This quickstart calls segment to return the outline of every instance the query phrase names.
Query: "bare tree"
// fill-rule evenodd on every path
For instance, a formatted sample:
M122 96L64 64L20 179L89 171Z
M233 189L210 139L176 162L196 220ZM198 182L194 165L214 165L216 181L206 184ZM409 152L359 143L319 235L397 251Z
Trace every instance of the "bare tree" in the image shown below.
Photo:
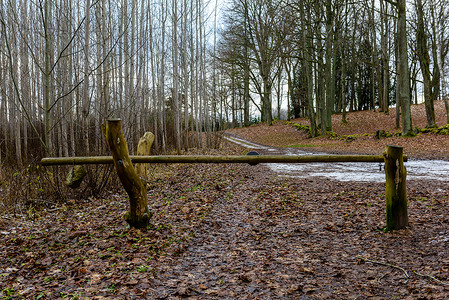
M389 0L385 0L396 7L398 16L397 25L397 44L398 50L397 90L398 100L400 103L402 116L402 135L413 135L410 102L411 102L410 91L410 77L408 60L407 39L406 0L399 0L395 1Z
M417 50L416 52L420 63L421 71L423 78L424 92L424 96L427 120L427 127L436 127L434 107L434 100L439 96L440 76L439 66L437 62L438 56L434 56L433 69L432 74L430 70L431 61L428 48L428 40L425 25L423 6L422 0L416 0L415 5L417 14L416 35L416 46ZM436 53L436 46L434 42L435 48L435 55Z
M84 66L84 77L83 100L83 108L82 112L83 118L83 143L84 147L85 155L89 155L90 153L89 133L90 121L90 106L89 83L89 64L90 32L90 0L86 0L85 13L86 19L84 29L84 51L85 55Z
M380 22L381 26L381 33L380 31L381 39L381 53L382 75L382 94L380 102L380 110L384 112L385 114L389 114L389 78L389 62L388 39L389 24L388 17L388 5L385 5L385 0L380 0L380 12L381 18Z

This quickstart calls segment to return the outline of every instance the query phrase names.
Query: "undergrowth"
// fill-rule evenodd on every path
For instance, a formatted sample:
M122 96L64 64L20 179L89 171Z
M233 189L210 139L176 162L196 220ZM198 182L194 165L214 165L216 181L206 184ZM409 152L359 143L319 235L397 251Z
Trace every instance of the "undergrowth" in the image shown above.
M364 134L342 135L338 135L336 132L330 131L326 133L326 136L332 140L341 140L349 142L353 141L360 137L370 136L374 136L374 134L370 134L366 133ZM291 122L286 122L287 125L291 125L292 126L298 130L300 130L305 131L311 138L311 130L310 126L299 123ZM299 145L297 146L293 145L289 147L316 147L312 145ZM394 134L386 133L386 137L390 137L396 135Z
M311 130L310 126L301 124L302 123L297 123L289 121L287 121L286 124L289 125L293 126L295 128L299 131L300 130L305 131L310 137L311 135Z
M80 187L76 189L70 189L65 184L65 180L70 168L66 166L44 167L36 163L32 163L24 168L19 169L16 167L4 165L0 167L0 213L16 215L26 215L32 219L33 212L43 208L53 207L55 204L64 202L70 199L76 199L87 198L91 196L97 196L118 186L118 181L115 176L111 176L114 167L101 165L97 166L89 166L87 169L87 175Z
M73 166L41 166L37 161L24 168L19 168L16 166L4 165L0 166L0 214L14 215L24 215L31 219L33 219L37 212L43 208L51 208L58 204L64 203L70 200L77 200L103 197L115 191L123 189L113 165L91 165L85 166L87 174L80 186L76 189L72 189L66 186L66 179L68 174ZM171 176L177 165L157 164L152 164L148 169L148 177L152 182L164 179ZM221 136L213 140L213 146L218 149L189 149L185 154L195 155L196 154L207 154L209 155L220 154L220 150ZM147 186L152 185L148 181Z

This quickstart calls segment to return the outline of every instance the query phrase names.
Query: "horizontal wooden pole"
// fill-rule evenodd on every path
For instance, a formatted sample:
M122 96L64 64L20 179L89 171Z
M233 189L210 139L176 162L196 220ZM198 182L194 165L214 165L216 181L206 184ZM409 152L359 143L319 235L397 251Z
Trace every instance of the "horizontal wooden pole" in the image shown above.
M373 163L380 162L384 162L384 155L265 155L243 156L197 156L167 155L165 156L130 156L133 163L248 163L252 164L261 163L321 163L344 162L369 162ZM42 165L67 165L90 164L113 164L112 156L94 156L92 157L62 157L44 158L40 161ZM404 161L407 161L407 157L404 155Z

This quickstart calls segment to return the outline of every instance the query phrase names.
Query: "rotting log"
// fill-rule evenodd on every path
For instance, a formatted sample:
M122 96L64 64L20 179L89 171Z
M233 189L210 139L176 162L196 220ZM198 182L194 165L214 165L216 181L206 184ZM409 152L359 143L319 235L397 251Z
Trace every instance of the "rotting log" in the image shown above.
M164 156L129 156L133 163L247 163L251 164L264 163L322 163L345 162L365 162L369 163L384 162L384 155L287 155L269 155L247 156L214 156L202 155L198 156L166 155ZM61 158L57 157L49 158L44 158L40 161L42 165L66 165L89 164L112 164L114 159L110 156L97 156L95 157L69 157ZM407 156L403 156L403 161L407 161Z
M137 228L146 228L150 222L151 215L148 209L147 191L145 186L140 179L133 166L130 158L126 141L123 135L122 127L120 119L112 119L107 120L105 133L107 143L111 151L113 162L119 178L129 196L129 211L124 216L125 221L132 227Z
M406 191L406 169L403 163L403 148L398 146L393 146L387 145L384 152L385 162L386 185L385 189L386 207L386 231L388 232L394 230L403 229L408 226L407 196Z

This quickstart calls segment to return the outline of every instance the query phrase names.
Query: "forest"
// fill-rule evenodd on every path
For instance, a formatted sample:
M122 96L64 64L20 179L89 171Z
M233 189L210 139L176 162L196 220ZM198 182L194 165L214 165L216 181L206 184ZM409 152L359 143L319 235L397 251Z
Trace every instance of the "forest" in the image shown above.
M447 299L449 294L449 214L449 101L448 97L449 1L443 0L189 0L2 0L0 11L0 299L378 299ZM97 161L90 165L78 166L74 159ZM83 169L81 178L74 183L75 170ZM328 159L326 167L314 161ZM209 164L199 158L221 161ZM41 159L57 161L50 166Z
M448 1L363 0L354 2L337 0L314 1L266 0L195 1L179 0L144 1L128 0L98 0L72 1L68 0L18 1L5 0L1 2L0 65L1 78L0 109L0 163L24 165L45 155L66 156L100 154L106 151L100 127L110 117L126 119L125 136L134 144L145 131L155 132L155 151L163 153L196 147L214 147L214 132L232 127L246 126L259 122L271 123L274 119L287 119L308 116L313 136L332 131L331 114L341 114L343 123L347 111L375 110L388 114L390 107L398 104L397 123L404 135L412 133L409 104L425 102L429 127L436 127L433 104L436 99L443 99L449 112L447 99Z

